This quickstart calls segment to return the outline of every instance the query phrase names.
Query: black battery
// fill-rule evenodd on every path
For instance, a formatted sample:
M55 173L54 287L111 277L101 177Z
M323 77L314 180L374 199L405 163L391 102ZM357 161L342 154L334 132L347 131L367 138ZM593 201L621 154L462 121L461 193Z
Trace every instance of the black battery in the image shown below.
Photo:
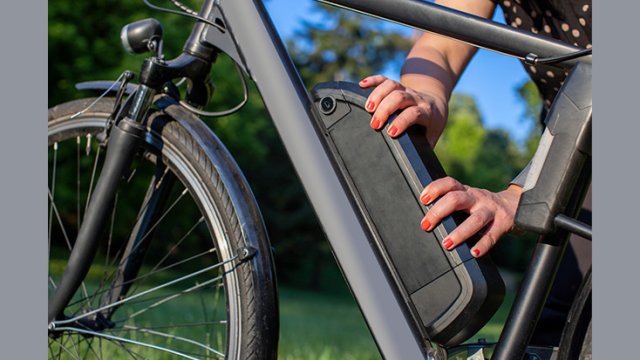
M312 92L319 128L349 191L369 232L371 243L395 284L418 328L426 339L447 346L459 344L473 335L486 324L501 304L504 296L504 284L494 264L488 256L477 259L470 255L470 246L478 239L473 239L449 252L440 243L464 218L465 214L456 214L447 218L431 232L425 232L419 224L429 208L419 202L419 196L424 187L435 179L446 176L442 167L426 140L424 128L412 127L395 140L386 134L386 127L395 119L394 114L382 131L375 131L370 127L371 115L364 108L370 91L348 82L329 82L316 85Z

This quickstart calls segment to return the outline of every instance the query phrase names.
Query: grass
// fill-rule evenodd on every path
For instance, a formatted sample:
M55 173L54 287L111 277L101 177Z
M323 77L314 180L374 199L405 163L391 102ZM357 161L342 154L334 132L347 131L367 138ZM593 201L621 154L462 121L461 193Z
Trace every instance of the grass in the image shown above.
M350 295L339 295L315 293L285 288L280 288L280 315L281 327L280 332L279 359L286 360L316 360L335 359L356 360L381 359L375 344L355 302ZM483 338L490 342L497 341L513 299L513 294L508 294L500 308L486 326L469 341L473 341Z

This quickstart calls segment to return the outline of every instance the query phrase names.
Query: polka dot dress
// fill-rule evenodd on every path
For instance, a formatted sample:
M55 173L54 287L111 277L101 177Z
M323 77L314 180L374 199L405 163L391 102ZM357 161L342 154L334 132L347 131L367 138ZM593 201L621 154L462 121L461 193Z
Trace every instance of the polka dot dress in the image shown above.
M592 48L591 40L592 36L591 31L592 7L591 0L495 0L504 12L506 22L514 27L541 35L554 38L582 48ZM544 100L545 110L549 107L552 100L566 77L567 73L549 66L541 65L534 66L525 65L526 70L537 85Z

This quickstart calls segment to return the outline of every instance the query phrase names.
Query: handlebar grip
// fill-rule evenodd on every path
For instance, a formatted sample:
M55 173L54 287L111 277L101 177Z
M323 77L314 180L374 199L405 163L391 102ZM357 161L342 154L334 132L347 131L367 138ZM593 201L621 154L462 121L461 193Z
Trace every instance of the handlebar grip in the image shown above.
M591 78L592 68L590 64L578 63L572 70L556 97L547 117L547 126L532 161L524 186L523 192L516 215L515 222L518 227L542 234L547 234L555 230L554 218L558 214L565 212L576 191L585 186L582 182L585 178L584 173L590 171L591 144L592 97Z

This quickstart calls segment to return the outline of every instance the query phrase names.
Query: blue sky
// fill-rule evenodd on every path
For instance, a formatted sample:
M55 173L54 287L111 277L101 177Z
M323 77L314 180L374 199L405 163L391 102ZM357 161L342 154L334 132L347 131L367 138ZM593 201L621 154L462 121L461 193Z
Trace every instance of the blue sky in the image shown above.
M476 55L457 85L455 91L463 92L474 96L482 113L485 126L503 128L510 132L515 139L520 140L524 139L528 131L528 127L520 119L524 111L524 105L519 100L515 92L516 87L528 78L519 61L509 57L481 49ZM281 36L285 39L291 36L295 30L300 28L302 19L312 20L315 18L312 6L314 1L310 0L269 0L266 4L273 21ZM387 28L391 30L398 30L411 34L414 30L390 23ZM504 22L501 11L497 11L494 20ZM389 73L388 76L396 79L400 76L396 73Z

